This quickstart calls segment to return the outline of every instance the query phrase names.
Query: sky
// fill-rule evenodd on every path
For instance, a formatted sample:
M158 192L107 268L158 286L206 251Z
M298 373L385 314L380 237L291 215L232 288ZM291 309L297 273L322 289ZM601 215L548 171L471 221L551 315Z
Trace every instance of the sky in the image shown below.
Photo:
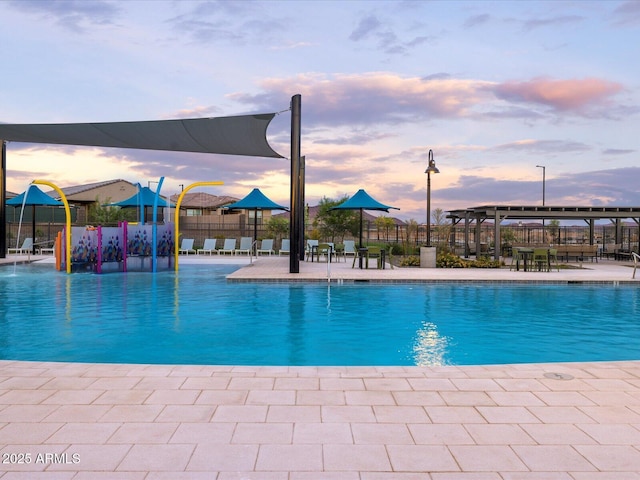
M392 216L421 223L426 221L427 163L430 149L440 172L431 176L431 208L446 211L484 205L542 205L544 191L546 205L640 206L640 1L436 1L301 1L206 1L0 0L2 73L0 77L0 123L68 123L134 121L228 116L279 112L269 126L266 138L283 159L14 143L7 145L7 190L20 193L37 177L64 187L121 178L146 185L165 177L161 194L180 193L180 186L202 181L224 181L224 186L200 188L210 194L245 197L255 186L277 203L289 205L290 173L291 97L300 93L302 109L301 154L306 157L306 202L315 206L323 197L338 199L364 188L380 202L400 208Z

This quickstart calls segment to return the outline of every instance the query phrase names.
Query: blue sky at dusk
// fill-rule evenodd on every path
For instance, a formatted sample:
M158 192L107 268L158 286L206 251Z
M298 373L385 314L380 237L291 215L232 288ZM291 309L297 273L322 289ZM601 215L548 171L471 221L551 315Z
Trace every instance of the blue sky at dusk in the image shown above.
M324 196L338 198L364 188L381 202L401 208L393 215L422 222L426 220L426 163L431 148L441 173L432 177L432 208L454 209L491 204L542 204L542 164L546 167L546 205L640 206L640 1L207 1L3 1L0 5L3 26L0 35L3 70L0 82L0 123L77 123L209 117L278 112L267 133L271 147L287 158L290 154L290 100L295 93L302 96L302 154L306 156L307 201L313 205ZM119 178L144 184L165 177L162 193L168 195L195 181L224 181L224 187L207 189L209 193L242 197L256 186L277 203L289 203L289 160L182 153L8 143L8 190L21 193L34 178L48 179L62 187Z

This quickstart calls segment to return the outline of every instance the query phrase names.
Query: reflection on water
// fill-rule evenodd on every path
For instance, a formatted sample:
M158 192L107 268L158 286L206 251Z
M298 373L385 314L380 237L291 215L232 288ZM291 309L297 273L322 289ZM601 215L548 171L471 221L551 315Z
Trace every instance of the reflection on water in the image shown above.
M416 340L413 347L413 358L417 366L440 366L448 364L445 359L448 343L447 337L440 335L436 325L429 322L424 322L422 328L416 332Z

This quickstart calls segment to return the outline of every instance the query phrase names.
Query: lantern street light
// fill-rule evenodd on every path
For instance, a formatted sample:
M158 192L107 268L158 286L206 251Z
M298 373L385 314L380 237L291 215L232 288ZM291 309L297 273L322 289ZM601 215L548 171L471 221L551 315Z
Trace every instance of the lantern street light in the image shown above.
M431 173L440 173L436 166L435 161L433 157L433 151L430 149L428 153L428 168L424 171L427 175L427 218L426 227L427 243L427 247L431 247L431 208L430 204L431 188Z

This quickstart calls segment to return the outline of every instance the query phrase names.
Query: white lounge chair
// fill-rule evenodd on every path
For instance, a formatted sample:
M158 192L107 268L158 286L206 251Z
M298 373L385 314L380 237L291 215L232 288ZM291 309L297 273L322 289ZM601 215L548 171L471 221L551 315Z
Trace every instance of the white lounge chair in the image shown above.
M237 239L234 238L230 239L225 239L224 243L222 248L217 251L220 255L229 253L227 254L233 255L236 247L236 240Z
M353 240L345 240L344 243L344 253L345 257L350 256L354 257L356 256L355 241Z
M183 254L183 253L187 255L190 253L194 253L195 254L196 252L193 247L194 241L194 239L190 239L184 238L186 239L182 239L181 245L179 249L179 254Z
M18 248L9 248L8 251L9 254L13 253L18 254L27 254L32 251L33 247L33 240L31 237L27 237L23 242L22 246Z
M279 256L285 255L289 255L290 253L290 240L288 239L283 239L281 245L281 247L278 253Z
M639 255L635 252L631 252L632 258L634 263L634 267L633 272L632 279L635 279L636 270L639 262L640 262L640 255Z
M269 256L276 253L273 249L274 240L272 239L266 239L261 241L261 247L256 251L257 255L264 254L268 254Z
M196 254L200 255L200 253L204 254L207 253L210 255L214 254L218 254L218 252L216 248L217 239L213 238L215 239L205 239L204 243L203 248L199 249L197 249Z
M241 237L240 244L239 248L235 249L234 253L235 255L242 254L250 255L251 254L252 242L252 237Z

